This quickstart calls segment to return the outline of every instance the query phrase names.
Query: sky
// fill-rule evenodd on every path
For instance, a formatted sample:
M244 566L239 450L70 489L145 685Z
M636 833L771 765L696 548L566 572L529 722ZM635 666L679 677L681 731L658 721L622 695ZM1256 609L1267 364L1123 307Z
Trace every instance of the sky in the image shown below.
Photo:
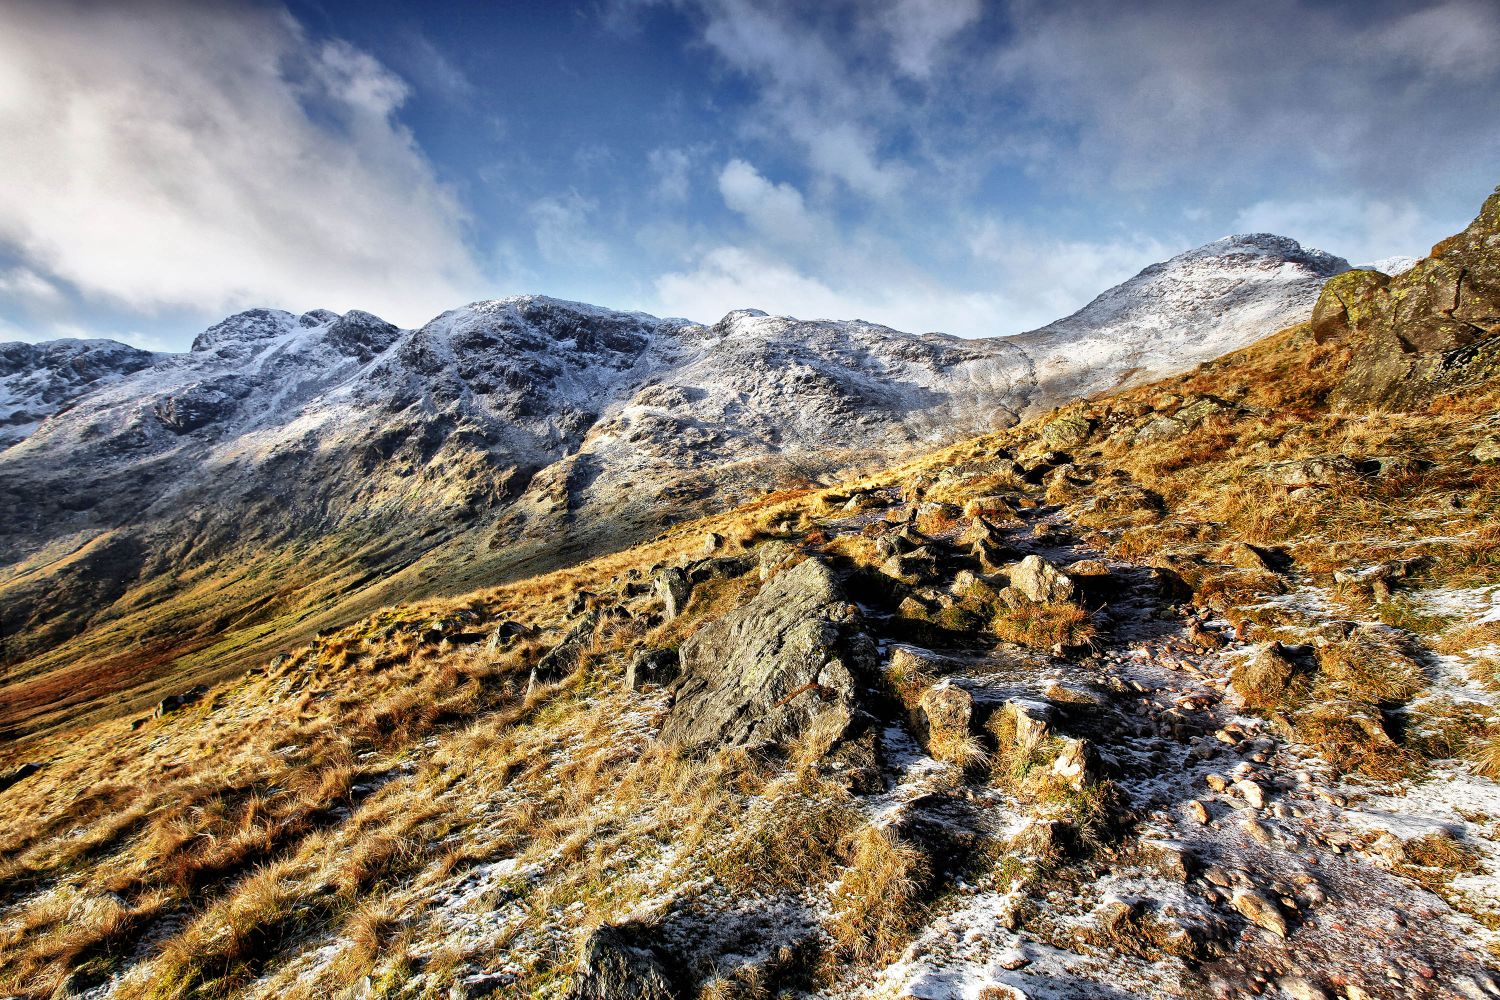
M737 307L810 318L864 319L911 331L980 336L1012 334L1055 320L1149 264L1230 233L1272 231L1358 262L1417 255L1465 225L1500 179L1500 4L1492 0L1267 0L1229 5L1185 0L820 0L519 0L515 2L4 0L0 4L0 341L102 335L156 350L184 350L198 330L244 307L366 309L408 328L470 301L532 292L711 323Z

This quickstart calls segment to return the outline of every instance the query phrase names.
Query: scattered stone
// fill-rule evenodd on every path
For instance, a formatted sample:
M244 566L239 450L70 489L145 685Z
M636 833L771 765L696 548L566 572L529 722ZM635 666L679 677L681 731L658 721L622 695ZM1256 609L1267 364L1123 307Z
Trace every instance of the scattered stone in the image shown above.
M1013 520L1018 517L1017 513L1006 497L995 495L984 495L969 499L963 507L963 516L970 518L981 517Z
M1216 887L1227 888L1232 886L1237 882L1231 873L1217 865L1208 865L1203 872L1203 879Z
M1008 846L1011 851L1041 857L1051 857L1063 852L1072 833L1071 827L1065 821L1053 819L1033 819L1019 832L1012 837Z
M1040 556L1031 555L1009 568L1008 573L1012 588L1029 600L1038 603L1054 603L1067 601L1073 597L1077 588L1070 578Z
M1094 708L1103 708L1109 704L1107 697L1099 692L1075 685L1065 685L1055 681L1049 684L1044 693L1048 701L1061 705Z
M1234 786L1236 791L1252 808L1261 809L1265 807L1265 796L1263 787L1255 781L1248 779L1243 779L1236 782Z
M582 955L569 987L566 1000L678 1000L679 995L668 974L668 967L653 948L645 943L642 929L634 925L606 926L596 929L584 942Z
M1181 883L1187 883L1196 860L1189 849L1183 845L1172 841L1142 841L1142 847L1158 872L1169 879Z
M1205 825L1211 820L1207 807L1201 800L1191 799L1184 803L1183 812L1192 821L1200 825Z
M1229 786L1228 780L1223 776L1216 773L1211 773L1205 776L1205 780L1208 785L1213 791L1223 793Z
M1110 570L1102 561L1091 559L1082 559L1069 564L1063 568L1062 572L1069 577L1079 577L1090 578L1105 577L1110 575Z
M1041 743L1051 732L1052 723L1056 713L1051 705L1043 702L1015 699L1006 702L1001 709L1002 727L1014 733L1014 741L1019 748L1028 751Z
M188 690L177 694L167 696L158 703L152 717L158 719L175 712L199 700L208 690L207 685L199 684Z
M1268 572L1277 572L1277 567L1269 551L1245 542L1232 542L1219 551L1219 558L1230 565L1244 569Z
M663 605L665 619L670 622L679 615L690 599L691 585L685 573L679 568L671 567L659 571L654 580L654 588Z
M1230 674L1230 684L1246 705L1254 709L1269 710L1280 705L1299 670L1299 665L1285 646L1277 641L1264 646L1251 658L1238 664Z
M919 700L919 707L929 735L939 732L966 734L969 730L973 712L973 698L967 691L953 683L951 679L945 678L926 690Z
M1391 456L1374 456L1361 460L1358 464L1361 474L1374 478L1388 478L1414 475L1429 470L1434 466L1434 462L1406 455L1395 455Z
M1065 448L1084 442L1093 431L1095 425L1093 420L1081 414L1071 414L1057 417L1042 428L1042 438L1048 444L1057 448Z
M1325 990L1306 979L1294 976L1288 976L1278 979L1277 985L1281 992L1293 1000L1330 1000L1330 996Z
M1230 904L1243 916L1252 923L1282 938L1287 938L1289 930L1287 922L1274 903L1252 889L1241 888L1234 891Z
M913 584L933 578L936 574L936 557L930 549L923 547L904 554L891 555L879 568L882 573L892 578L908 584Z
M1094 768L1091 760L1087 743L1083 740L1064 737L1065 745L1054 760L1050 772L1074 790L1082 790L1089 782Z
M723 535L713 532L709 532L704 535L702 546L703 551L705 555L710 555L720 549L725 543L725 539Z
M1310 488L1326 488L1356 478L1359 471L1355 463L1345 455L1336 454L1309 458L1287 460L1270 463L1262 469L1262 476L1275 485L1291 490Z
M1134 901L1117 898L1111 898L1102 903L1095 912L1095 917L1101 930L1109 934L1114 934L1120 929L1121 925L1135 915L1138 909L1138 904Z
M909 677L930 677L942 675L949 669L949 662L943 657L926 649L906 644L892 645L888 659L889 669Z
M42 765L37 762L26 762L0 776L0 791L10 788L19 782L41 770Z
M1276 846L1275 837L1266 825L1251 817L1246 817L1241 825L1246 835L1259 844L1268 847Z
M1226 644L1226 640L1214 632L1207 629L1196 619L1189 619L1187 627L1187 636L1190 642L1199 649L1210 651L1221 648Z
M503 621L491 633L486 644L486 651L490 653L496 653L501 646L512 639L528 634L530 630L524 625L511 621Z
M646 684L665 684L676 676L679 659L677 650L666 649L662 650L645 650L634 656L628 664L623 685L630 690L638 690Z

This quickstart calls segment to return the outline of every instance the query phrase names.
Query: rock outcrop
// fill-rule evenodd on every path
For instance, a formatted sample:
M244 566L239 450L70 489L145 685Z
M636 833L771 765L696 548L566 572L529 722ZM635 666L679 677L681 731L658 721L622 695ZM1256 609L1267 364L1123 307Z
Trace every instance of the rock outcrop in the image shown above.
M843 732L859 712L860 678L869 676L877 667L875 646L861 627L860 616L829 567L819 560L809 559L775 576L754 599L725 617L704 626L680 648L681 676L675 701L660 734L664 741L692 747L784 745L816 724L834 736Z
M645 942L639 929L629 925L607 926L598 927L585 941L580 960L566 995L567 1000L677 1000L679 994L672 983L665 965L654 949Z
M1444 393L1460 392L1500 373L1500 216L1499 189L1486 202L1477 218L1462 232L1434 246L1431 255L1394 279L1369 271L1346 273L1329 282L1322 292L1313 314L1313 334L1320 342L1347 341L1352 349L1348 370L1337 393L1337 402L1347 407L1414 408Z

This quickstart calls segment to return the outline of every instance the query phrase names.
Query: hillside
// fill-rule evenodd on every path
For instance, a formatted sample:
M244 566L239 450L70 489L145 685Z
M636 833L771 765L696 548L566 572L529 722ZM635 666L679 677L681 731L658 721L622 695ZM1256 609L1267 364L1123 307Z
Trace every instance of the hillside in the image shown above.
M571 568L450 598L385 608L162 706L10 746L0 808L0 987L21 996L762 997L1479 997L1499 995L1500 637L1500 190L1471 226L1400 277L1354 270L1327 284L1307 321L1173 378L1079 402L838 485L777 492Z
M1020 419L1095 386L1134 382L1184 368L1305 315L1328 276L1348 268L1344 261L1272 236L1225 239L1147 269L1071 317L1065 331L973 341L852 322L811 322L741 310L709 327L532 296L477 303L445 313L417 330L402 330L368 313L246 311L209 328L181 356L89 347L93 368L73 359L79 348L18 345L10 393L27 398L26 419L51 414L0 457L0 737L115 710L118 698L138 708L193 682L222 678L293 643L392 603L528 577L648 539L664 526L751 500L771 488L823 481L854 468L875 467ZM1094 382L1080 383L1074 368L1083 359Z

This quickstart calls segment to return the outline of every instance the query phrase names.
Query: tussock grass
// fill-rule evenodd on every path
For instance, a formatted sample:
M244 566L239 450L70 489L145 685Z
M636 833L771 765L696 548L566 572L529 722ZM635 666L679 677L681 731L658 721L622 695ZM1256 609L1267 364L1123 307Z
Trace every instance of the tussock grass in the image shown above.
M1018 606L998 605L990 622L990 628L1001 640L1040 649L1049 649L1056 645L1081 646L1089 643L1097 633L1091 616L1086 610L1074 604L1022 602Z
M828 929L842 950L858 961L889 960L897 954L919 926L924 910L920 900L930 872L926 855L914 845L904 842L889 828L867 827L855 837L851 862L832 898L833 918Z

